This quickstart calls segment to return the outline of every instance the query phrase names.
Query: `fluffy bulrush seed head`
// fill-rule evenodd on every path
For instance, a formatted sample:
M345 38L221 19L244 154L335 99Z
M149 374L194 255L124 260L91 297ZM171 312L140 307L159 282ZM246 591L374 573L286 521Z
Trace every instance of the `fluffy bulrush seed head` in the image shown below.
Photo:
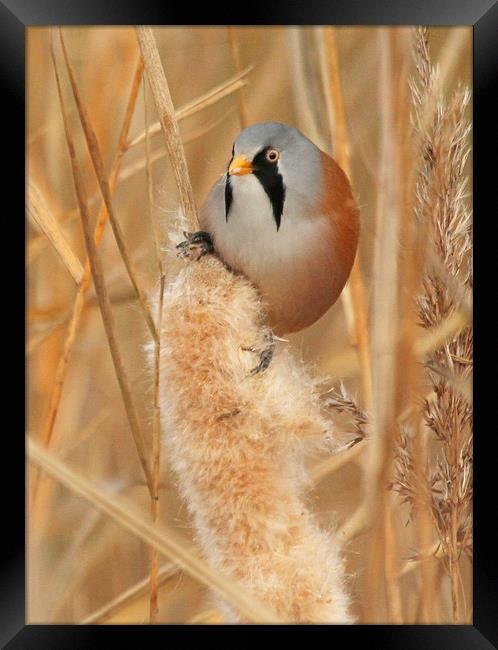
M211 566L229 576L267 605L284 621L348 623L351 619L338 543L333 534L321 530L303 501L303 490L308 481L303 462L304 447L314 440L321 444L326 436L330 440L331 424L322 409L316 385L283 346L277 346L270 367L262 373L250 374L269 340L258 293L244 277L232 273L215 257L209 255L187 263L165 290L161 333L161 407L166 455L178 477L180 489L192 515L198 540ZM219 606L227 621L241 621L240 614L226 601Z

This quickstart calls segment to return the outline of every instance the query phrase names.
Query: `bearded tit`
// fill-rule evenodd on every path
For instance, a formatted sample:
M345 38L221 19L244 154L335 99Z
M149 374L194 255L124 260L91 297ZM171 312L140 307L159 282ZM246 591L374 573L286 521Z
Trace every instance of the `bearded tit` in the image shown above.
M247 276L260 292L273 331L278 335L296 332L314 323L335 303L346 283L355 258L359 233L359 212L347 177L335 161L295 128L279 123L258 123L243 130L235 141L227 171L212 188L200 212L201 233L186 233L188 241L179 246L194 245L201 249L201 253L214 251L228 267Z

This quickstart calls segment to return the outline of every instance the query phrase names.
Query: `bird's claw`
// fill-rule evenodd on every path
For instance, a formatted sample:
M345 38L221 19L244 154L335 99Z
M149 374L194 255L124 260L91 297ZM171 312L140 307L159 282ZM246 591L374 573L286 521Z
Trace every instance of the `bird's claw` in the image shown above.
M265 371L269 366L272 360L276 343L276 339L273 334L270 332L264 335L268 345L262 348L246 347L242 349L258 354L260 360L257 366L253 368L250 372L251 375L256 375Z
M198 260L203 256L214 251L212 240L209 234L205 231L189 232L184 231L185 241L180 242L176 247L178 250L177 256L183 259Z
M274 349L269 347L260 353L260 360L259 364L250 371L250 375L255 375L265 371L269 366L273 357Z

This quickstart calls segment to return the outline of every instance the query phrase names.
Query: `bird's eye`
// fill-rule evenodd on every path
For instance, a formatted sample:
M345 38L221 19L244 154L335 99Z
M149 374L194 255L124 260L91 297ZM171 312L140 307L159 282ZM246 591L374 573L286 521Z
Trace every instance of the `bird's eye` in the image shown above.
M278 151L275 149L269 149L266 153L266 158L269 162L274 163L278 160L280 155Z

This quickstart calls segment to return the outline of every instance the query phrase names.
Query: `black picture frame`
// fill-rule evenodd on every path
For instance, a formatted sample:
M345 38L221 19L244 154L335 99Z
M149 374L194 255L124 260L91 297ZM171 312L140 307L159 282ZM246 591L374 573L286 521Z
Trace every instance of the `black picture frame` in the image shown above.
M236 7L239 13L207 3L183 12L165 2L84 0L0 0L0 80L3 89L1 106L4 110L4 137L8 136L9 181L2 190L14 199L17 208L24 193L25 156L21 142L25 142L24 100L25 60L25 29L34 25L241 24L430 25L437 26L472 25L474 34L473 117L473 162L475 299L478 309L474 313L476 374L474 400L477 437L475 447L475 490L474 625L420 625L294 626L293 634L324 632L334 644L366 641L369 648L436 649L465 650L498 647L498 581L495 525L492 517L496 508L495 459L491 449L494 439L492 370L498 367L492 341L486 341L486 324L496 317L495 245L492 226L496 213L497 106L492 91L498 80L498 3L494 0L351 0L343 3L312 0L299 4L273 0L263 6L257 2L241 3ZM0 555L0 646L12 649L110 648L121 637L139 649L156 641L171 642L171 627L189 642L194 634L231 636L243 626L157 626L132 626L25 625L25 557L24 476L25 469L24 438L17 425L4 429L4 467L2 472L4 507L3 551ZM8 242L19 242L19 247L1 278L23 278L24 232L19 210L11 209L3 215L8 224ZM22 289L9 283L9 305L19 305L19 317L24 321L24 304L21 300ZM25 367L12 345L12 374ZM9 315L7 324L9 337L22 330ZM243 635L260 635L258 626L244 626ZM21 370L18 391L25 389L25 379ZM3 408L12 413L11 398ZM493 309L489 317L485 314L486 307ZM278 635L282 632L281 626L274 626ZM273 631L265 625L264 635Z

